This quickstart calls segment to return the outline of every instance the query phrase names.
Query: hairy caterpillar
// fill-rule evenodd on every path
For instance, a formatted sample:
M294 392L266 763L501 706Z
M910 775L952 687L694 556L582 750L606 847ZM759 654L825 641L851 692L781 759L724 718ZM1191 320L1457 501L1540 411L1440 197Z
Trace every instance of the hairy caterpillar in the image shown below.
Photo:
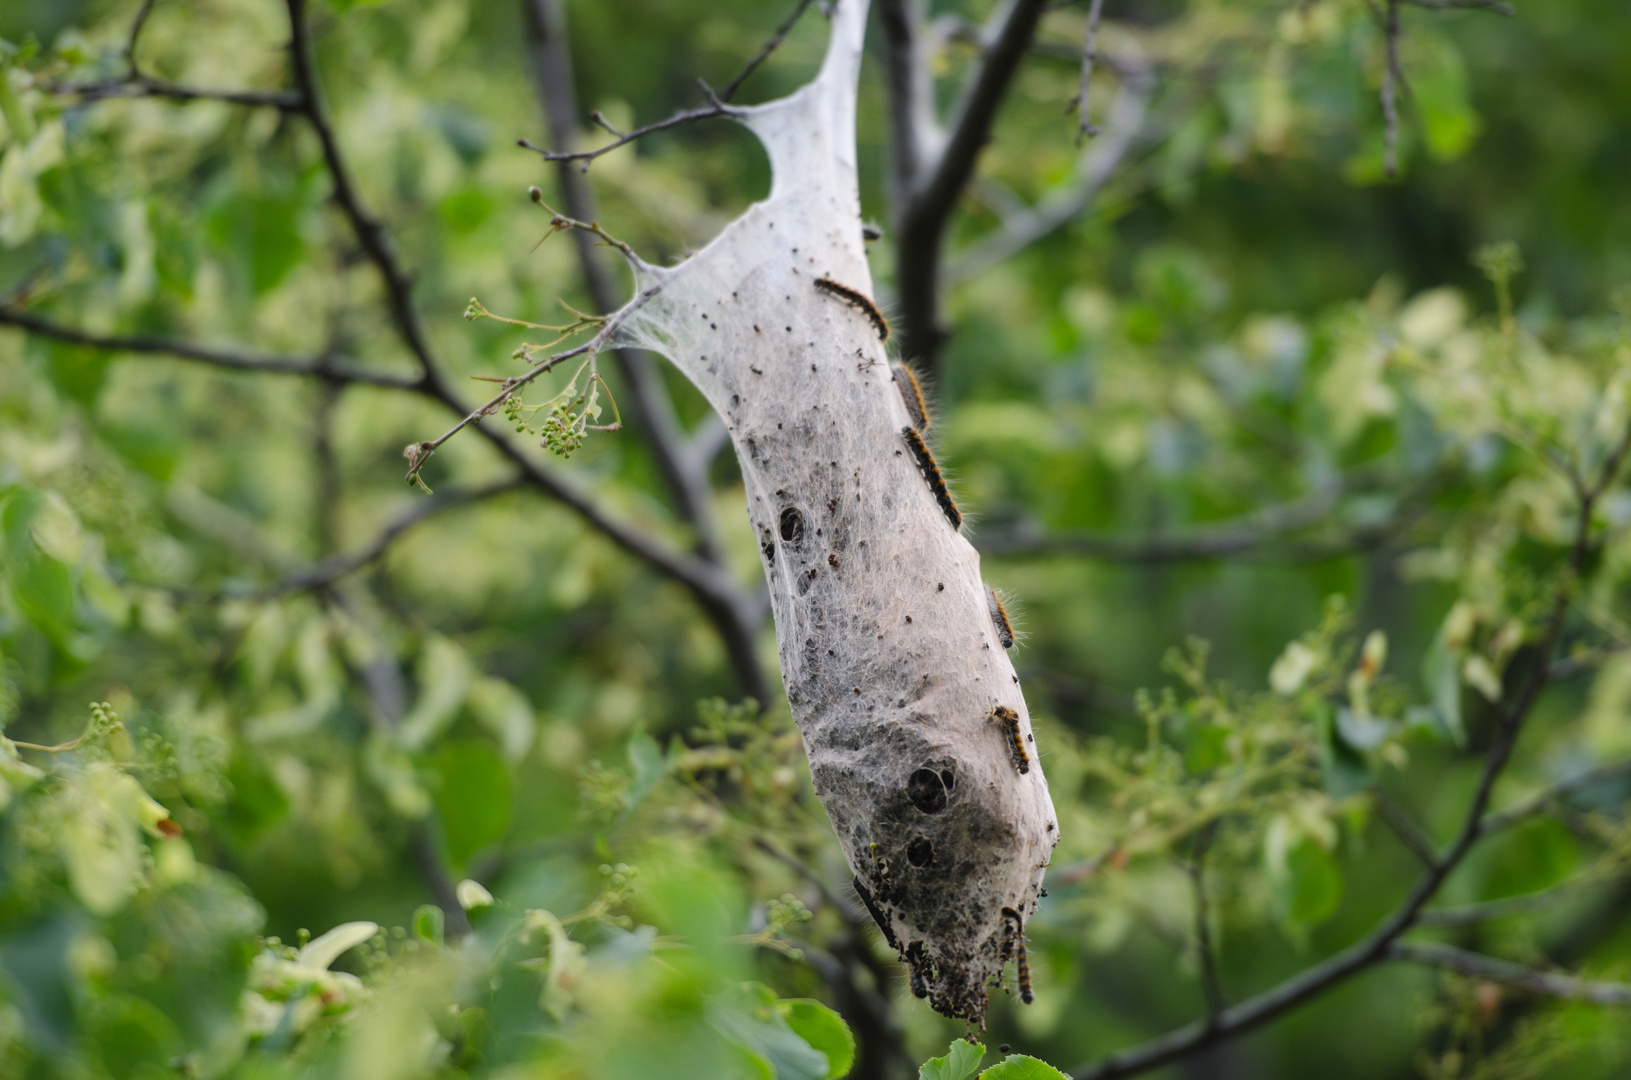
M990 612L994 624L997 630L999 642L1004 649L1012 649L1016 641L1010 620L1001 597L995 590L987 587Z
M1002 912L1004 917L1013 921L1015 930L1016 968L1021 1000L1026 1005L1034 1003L1034 997L1025 941L1023 920L1019 913L1010 907L1003 907Z
M837 296L855 306L860 308L873 324L881 341L887 341L890 332L887 320L868 297L859 291L838 283L826 275L814 282L815 286Z
M917 378L911 369L903 365L895 365L892 369L892 379L897 385L907 412L915 427L921 431L927 431L931 425L931 418Z
M936 500L955 530L961 528L962 517L945 484L934 458L917 430L909 426L901 430Z
M898 951L899 947L897 939L890 925L889 920L885 918L876 906L870 891L864 886L857 875L853 880L853 887L868 913L881 930L889 946Z
M994 710L990 718L992 722L1003 725L1013 761L1018 771L1022 774L1028 773L1030 769L1029 759L1022 737L1018 713L1008 707L999 705Z
M928 996L928 989L923 968L928 965L921 940L911 943L905 951L911 991L915 997L924 998Z

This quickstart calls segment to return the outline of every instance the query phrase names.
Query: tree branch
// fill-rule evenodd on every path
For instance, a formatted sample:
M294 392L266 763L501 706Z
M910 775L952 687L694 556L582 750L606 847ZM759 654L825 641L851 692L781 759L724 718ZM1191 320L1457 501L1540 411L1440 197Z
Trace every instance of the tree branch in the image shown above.
M1363 971L1389 958L1400 938L1418 923L1424 908L1486 830L1485 815L1496 784L1504 772L1528 716L1549 679L1552 656L1557 647L1568 605L1590 550L1591 523L1596 504L1613 481L1631 444L1630 428L1602 467L1596 484L1582 492L1572 549L1557 589L1534 662L1521 691L1503 712L1478 785L1458 833L1448 850L1428 868L1399 907L1360 940L1271 989L1226 1010L1213 1020L1199 1020L1077 1070L1073 1080L1106 1080L1134 1076L1187 1057L1207 1047L1257 1027L1309 1001Z
M1416 821L1384 791L1378 789L1373 792L1373 802L1382 819L1400 840L1425 867L1433 867L1439 858L1431 840Z
M297 93L281 91L199 87L173 83L139 74L119 79L81 84L65 84L50 87L51 93L74 96L79 104L88 104L103 100L127 98L156 98L180 102L215 101L252 107L270 107L294 114L303 110L303 100Z
M1210 903L1205 881L1205 861L1219 823L1214 819L1196 834L1192 855L1185 868L1191 881L1194 899L1196 947L1201 984L1206 1004L1206 1016L1208 1024L1216 1024L1227 1004L1220 982L1210 924Z
M1510 17L1516 15L1516 10L1512 5L1501 0L1402 0L1403 3L1430 10L1448 10L1459 9L1482 10Z
M1093 202L1136 144L1144 123L1154 82L1147 68L1136 68L1126 77L1111 107L1104 139L1095 139L1079 158L1075 175L1047 194L1036 205L1004 216L1000 228L978 240L952 259L944 276L948 286L969 280L1077 217Z
M630 391L631 410L681 520L693 530L696 556L724 569L707 472L708 459L690 453L683 428L652 356L635 350L617 349L612 358ZM572 149L577 109L566 31L566 14L558 0L523 0L535 76L555 147ZM770 683L758 658L756 638L765 608L734 601L725 605L710 600L707 609L723 639L743 692L765 704L770 700ZM601 313L619 309L618 287L588 233L574 229L573 238L590 295ZM591 222L597 217L593 194L583 173L562 160L557 175L567 214ZM773 50L810 2L803 0L771 41L726 90L733 92L759 62Z
M1393 534L1408 519L1402 516L1322 541L1308 541L1298 545L1287 544L1288 538L1325 520L1335 508L1342 489L1334 484L1295 500L1275 505L1211 526L1172 536L1128 537L1086 531L1045 534L1026 527L977 539L981 553L1006 557L1074 556L1134 564L1155 564L1220 559L1252 554L1286 543L1279 554L1294 560L1317 560L1374 546Z
M1078 145L1087 138L1098 135L1100 130L1091 122L1089 112L1091 81L1095 62L1098 54L1096 40L1101 18L1103 0L1092 0L1087 19L1087 26L1082 53L1079 91L1074 103L1078 113L1079 126L1077 139Z
M995 117L1046 7L1046 0L1009 0L998 30L953 124L944 149L922 179L908 190L900 221L897 256L897 286L905 329L902 338L902 356L934 371L946 334L940 323L938 297L945 233L962 191L973 173L980 153L989 140ZM893 114L904 119L909 114L910 102L891 105ZM893 77L889 83L892 94L898 92L902 77Z
M1488 815L1478 825L1478 836L1482 837L1503 830L1544 811L1552 805L1581 790L1603 782L1631 777L1631 758L1589 769L1556 783L1536 794L1501 812Z
M18 309L0 305L0 325L12 326L34 335L80 346L110 351L169 356L234 371L285 374L318 378L336 384L352 383L419 392L423 381L378 372L326 355L298 357L269 354L140 336L98 335L68 327Z
M1389 959L1441 967L1475 978L1517 987L1538 994L1603 1005L1631 1006L1631 984L1595 981L1544 971L1451 946L1433 943L1394 942L1387 951Z
M1545 909L1572 894L1597 884L1612 876L1598 868L1593 869L1544 890L1490 901L1445 908L1431 908L1422 912L1418 922L1419 926L1465 926Z
M798 0L795 9L737 75L719 91L718 96L722 101L730 101L741 86L766 59L777 49L814 0ZM556 132L558 145L564 141L559 138L560 133Z
M428 499L417 500L409 509L391 520L365 545L351 552L335 554L308 568L288 574L264 593L271 595L324 588L380 559L394 542L417 525L448 510L516 490L524 482L519 476L509 478L482 486L441 492Z

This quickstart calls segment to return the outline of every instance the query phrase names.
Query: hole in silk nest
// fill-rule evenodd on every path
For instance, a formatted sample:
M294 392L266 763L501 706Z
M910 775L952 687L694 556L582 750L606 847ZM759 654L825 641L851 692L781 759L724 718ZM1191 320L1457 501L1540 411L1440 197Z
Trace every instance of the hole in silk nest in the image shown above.
M907 792L909 800L917 809L926 814L936 814L945 809L948 801L945 781L933 769L921 768L911 774L908 781Z

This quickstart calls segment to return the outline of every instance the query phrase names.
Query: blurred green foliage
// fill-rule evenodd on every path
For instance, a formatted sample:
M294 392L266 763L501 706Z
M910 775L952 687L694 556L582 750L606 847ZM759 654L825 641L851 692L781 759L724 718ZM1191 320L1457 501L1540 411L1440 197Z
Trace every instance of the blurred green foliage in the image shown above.
M1518 18L1406 8L1403 177L1382 174L1381 33L1358 0L1108 2L1103 47L1155 63L1159 87L1144 142L1086 214L948 294L956 331L936 389L943 452L985 538L1061 537L1058 547L986 556L987 576L1025 602L1020 670L1061 819L1051 894L1029 926L1036 1005L995 1008L985 1039L1067 1067L1188 1021L1205 1010L1194 886L1204 880L1221 986L1232 1000L1266 988L1361 936L1412 887L1416 856L1384 822L1395 806L1441 845L1458 829L1501 716L1535 663L1554 596L1570 588L1557 683L1535 706L1496 804L1631 753L1631 489L1614 482L1596 502L1578 575L1569 569L1578 503L1631 419L1630 11L1611 0L1522 2ZM842 1077L865 1052L864 993L890 1003L910 1060L933 1080L973 1076L988 1054L913 999L885 949L835 894L846 876L783 708L737 704L724 648L686 591L625 556L565 507L517 489L427 519L355 574L316 590L290 583L425 497L401 486L401 447L447 427L434 407L389 390L230 372L4 331L0 349L0 1075L26 1077ZM310 128L275 109L133 98L84 103L54 88L120 76L134 2L62 0L0 9L0 296L93 334L143 334L353 360L411 376L372 273L337 215ZM462 315L470 297L518 319L560 322L559 299L588 310L572 251L525 196L555 177L509 143L541 129L518 4L332 0L312 13L336 129L368 206L395 231L438 354L456 377L510 375L522 328ZM1426 970L1384 965L1194 1066L1219 1077L1613 1078L1631 1061L1623 1014ZM1439 931L1455 944L1611 979L1631 971L1624 774L1483 841L1443 887L1446 907L1556 891L1557 902ZM569 5L580 99L624 129L693 99L691 77L728 78L786 12L746 0L587 0ZM700 245L767 185L765 159L745 133L719 124L670 132L598 161L591 174L607 225L655 262ZM994 229L1006 199L1036 199L1070 176L1080 3L1048 15L956 228L963 243ZM272 0L165 0L141 37L143 70L188 85L285 88L287 19ZM641 528L683 543L652 462L626 432L573 442L572 469L603 503ZM1186 541L1221 523L1250 542L1195 560L1082 558L1069 538ZM873 64L860 115L865 213L887 222L885 107ZM812 13L747 89L760 99L792 90L815 70L826 28ZM502 462L467 437L446 445L424 469L438 492L499 478ZM729 563L748 581L760 572L730 463L714 472ZM935 67L949 94L974 52L951 34ZM1057 1075L1018 1053L981 1074L999 1080ZM671 377L681 417L695 423L706 405ZM855 1000L839 1000L832 971L859 973ZM874 272L888 295L887 236ZM976 19L989 4L936 5Z

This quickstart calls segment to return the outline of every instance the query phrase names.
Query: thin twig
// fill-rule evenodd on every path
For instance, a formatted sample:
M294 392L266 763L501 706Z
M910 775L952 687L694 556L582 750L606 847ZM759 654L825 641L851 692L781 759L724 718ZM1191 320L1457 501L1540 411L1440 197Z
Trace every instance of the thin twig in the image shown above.
M1545 909L1572 895L1611 878L1612 873L1594 869L1545 890L1489 901L1446 908L1431 908L1422 912L1417 924L1423 926L1467 926Z
M448 510L516 490L523 482L521 477L513 477L478 487L442 491L429 499L417 500L409 509L390 521L366 544L351 552L333 555L310 567L287 575L264 592L265 596L292 592L328 588L340 579L357 571L380 559L395 541L419 524Z
M9 325L35 335L76 345L109 351L168 356L235 371L285 374L318 378L337 384L351 383L414 391L422 389L421 380L378 372L328 356L295 357L200 345L185 342L139 336L97 335L64 326L28 312L0 305L0 325Z
M1556 783L1534 795L1503 811L1486 816L1478 825L1478 835L1482 837L1508 828L1540 813L1578 791L1600 783L1631 777L1631 758L1586 770Z
M1382 819L1400 840L1425 867L1433 867L1439 860L1431 840L1416 821L1384 791L1378 789L1372 792L1373 803Z
M1487 11L1509 17L1516 15L1516 8L1502 0L1402 0L1402 2L1425 9L1438 10L1466 9Z
M1002 225L957 254L945 269L944 280L948 286L967 281L1073 220L1091 205L1141 140L1154 81L1147 67L1130 68L1110 108L1107 129L1080 157L1074 173L1030 207L1021 205L1001 215Z
M1098 56L1096 39L1104 0L1092 0L1088 15L1086 33L1082 52L1079 91L1073 103L1078 113L1079 128L1076 141L1078 146L1088 138L1099 135L1099 128L1090 121L1089 110L1091 83L1094 65Z
M1386 45L1386 65L1380 92L1381 105L1385 122L1384 145L1384 164L1388 177L1397 177L1397 146L1399 123L1396 98L1398 89L1403 80L1400 58L1400 41L1402 33L1399 12L1400 0L1386 0L1386 11L1384 29Z
M516 140L518 146L536 152L546 161L581 161L585 172L594 160L623 146L656 132L714 117L741 115L743 111L715 100L703 106L679 111L667 118L623 134L611 143L591 150L555 152L535 145L525 138Z
M712 410L689 440L656 362L647 352L620 348L612 351L612 362L629 390L630 406L640 438L646 443L679 518L691 531L695 556L719 567L725 564L709 479L709 466L729 435L723 421ZM573 82L566 16L561 0L522 0L533 61L532 65L554 149L574 149L578 106ZM729 603L704 599L703 609L721 638L743 694L768 703L773 693L758 650L757 631L768 614L768 589L761 583L750 599ZM592 234L573 229L572 236L589 293L597 311L609 315L621 305L621 289ZM597 217L593 193L582 172L567 161L558 163L559 195L569 216L593 222Z
M49 89L54 94L74 96L79 104L88 104L102 100L126 98L157 98L180 102L216 101L253 107L269 107L292 113L302 111L304 101L298 94L288 91L267 91L189 86L143 76L136 76L90 83L53 85Z
M1478 979L1512 986L1538 994L1595 1004L1622 1006L1631 1005L1631 984L1597 981L1545 971L1443 944L1401 941L1393 943L1387 952L1390 959L1444 968Z
M722 101L729 102L740 87L751 75L782 43L791 30L814 0L799 0L794 10L784 22L777 28L773 35L735 77L723 87L718 96Z
M1194 900L1196 947L1201 984L1206 1004L1207 1023L1215 1024L1227 1005L1220 982L1210 924L1210 905L1205 880L1205 861L1219 823L1215 819L1196 834L1191 857L1184 867L1191 881Z

